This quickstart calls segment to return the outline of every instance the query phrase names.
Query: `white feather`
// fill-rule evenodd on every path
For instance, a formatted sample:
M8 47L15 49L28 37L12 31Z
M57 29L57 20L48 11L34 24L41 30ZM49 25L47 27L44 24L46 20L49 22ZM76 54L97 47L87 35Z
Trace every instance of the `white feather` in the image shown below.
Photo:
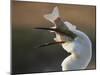
M62 46L66 51L71 53L71 55L65 58L61 65L62 67L62 69L63 71L68 70L74 70L85 69L88 65L91 59L92 53L92 49L91 42L86 34L76 29L76 26L71 24L71 23L67 21L63 23L65 24L68 29L69 27L69 30L73 32L73 33L77 35L77 38L73 41L68 41L68 37L65 35L61 35L55 32L56 34L56 38L54 38L54 40L59 41L65 40L67 42L63 44L62 45ZM45 18L53 23L54 23L54 20L59 17L59 11L57 7L56 7L52 10L54 11L50 14L44 15Z
M91 42L86 34L78 30L77 30L73 32L79 36L73 41L74 42L62 44L62 46L66 51L71 53L71 55L69 57L65 58L61 65L62 65L62 69L63 71L66 70L74 70L85 69L88 65L91 59L92 55L92 47Z
M76 26L71 24L70 22L66 21L64 23L69 29L69 30L73 31L76 30Z

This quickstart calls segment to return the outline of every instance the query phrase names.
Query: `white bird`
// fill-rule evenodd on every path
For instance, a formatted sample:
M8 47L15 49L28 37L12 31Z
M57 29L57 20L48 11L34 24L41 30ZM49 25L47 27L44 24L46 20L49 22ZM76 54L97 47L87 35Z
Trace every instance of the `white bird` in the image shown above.
M52 13L45 15L44 16L44 17L55 25L54 27L48 28L36 28L34 29L39 29L52 31L55 32L56 36L57 37L53 39L57 42L46 43L40 46L41 47L42 47L54 44L59 44L57 43L61 44L64 49L65 50L70 53L71 53L71 55L65 58L61 65L62 67L62 71L69 70L76 70L85 69L88 65L91 59L92 53L92 45L90 40L86 34L81 31L75 28L77 27L74 25L73 25L67 21L63 22L59 15L59 12L58 7L55 7L52 12Z

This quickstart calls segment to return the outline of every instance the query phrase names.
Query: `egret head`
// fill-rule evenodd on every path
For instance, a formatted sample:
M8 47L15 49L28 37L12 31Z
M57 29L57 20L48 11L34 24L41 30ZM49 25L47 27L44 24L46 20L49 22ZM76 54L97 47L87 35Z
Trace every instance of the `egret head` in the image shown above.
M63 21L59 18L58 17L55 21L55 27L48 28L44 28L38 27L34 29L36 29L47 30L52 31L56 34L56 38L54 38L55 42L44 43L44 44L39 47L42 47L52 45L59 44L63 44L64 43L73 41L76 37L76 34L75 34L71 31L69 27L66 26L68 25L65 25Z

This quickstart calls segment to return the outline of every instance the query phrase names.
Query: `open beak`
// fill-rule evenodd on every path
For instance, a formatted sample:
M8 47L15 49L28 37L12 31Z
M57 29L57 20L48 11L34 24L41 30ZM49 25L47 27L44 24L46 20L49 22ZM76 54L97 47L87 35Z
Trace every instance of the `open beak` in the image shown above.
M60 44L65 43L65 41L52 41L54 42L50 42L42 44L36 47L37 48L43 47L47 46ZM43 28L39 27L37 28L33 28L36 29L43 30L47 30L56 32L61 33L58 29L54 28Z
M33 28L36 29L43 30L47 30L51 31L60 32L55 28L43 28L39 27L37 28Z
M72 32L71 31L67 29L65 30L58 28L44 28L38 27L33 29L46 30L53 31L63 35L65 35L71 38L71 40L74 40L77 35ZM53 42L45 43L39 46L40 47L42 47L52 45L65 43L65 41L58 41L56 42L57 41Z
M53 31L63 35L65 35L71 38L72 39L74 39L78 36L75 34L71 31L67 29L63 30L65 29L61 29L57 27L58 28L45 28L37 27L39 28L35 28L33 29L45 30Z
M65 41L56 41L58 42L55 41L51 42L50 42L42 44L34 48L39 48L48 46L53 45L55 45L65 43Z

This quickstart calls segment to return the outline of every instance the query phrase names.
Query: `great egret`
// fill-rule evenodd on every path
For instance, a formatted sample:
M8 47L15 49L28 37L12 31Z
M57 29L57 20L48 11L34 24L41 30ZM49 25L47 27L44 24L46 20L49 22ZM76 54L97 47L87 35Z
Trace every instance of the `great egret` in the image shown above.
M55 42L46 43L38 47L50 46L49 45L55 44L59 44L57 43L61 44L64 49L65 50L70 53L71 53L71 55L65 58L61 65L62 67L62 69L63 71L68 70L74 70L85 69L88 65L91 59L92 53L92 45L90 40L86 34L79 30L77 30L75 25L73 25L67 21L66 22L62 22L64 21L60 18L59 13L58 7L55 7L53 10L53 12L49 14L45 15L44 14L45 19L46 19L53 23L54 25L54 27L48 28L43 28L39 27L34 29L39 29L52 31L55 32L56 36L56 38L54 38Z

